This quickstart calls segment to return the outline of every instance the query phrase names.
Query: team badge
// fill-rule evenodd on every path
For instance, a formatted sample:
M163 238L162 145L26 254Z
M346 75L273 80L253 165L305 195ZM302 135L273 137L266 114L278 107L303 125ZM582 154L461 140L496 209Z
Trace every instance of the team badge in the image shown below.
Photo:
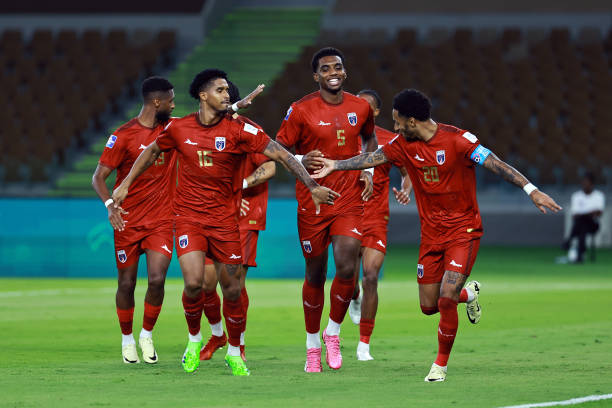
M179 237L179 247L184 249L185 248L188 246L188 235L183 235Z
M117 251L118 260L122 263L125 263L127 260L127 256L125 250L121 250Z
M423 278L424 274L424 266L421 264L417 264L417 274L418 278Z
M215 148L219 151L225 150L224 149L226 145L226 138L224 137L215 137Z
M310 241L306 240L302 242L303 244L304 249L306 253L311 253L312 251L312 247Z
M439 150L437 151L436 152L436 160L439 165L441 165L445 163L445 150Z
M117 136L111 134L108 140L107 139L106 147L110 148L114 148L113 147L117 139Z
M357 124L357 114L354 112L350 112L352 113L347 113L348 120L350 125L352 126L356 126Z

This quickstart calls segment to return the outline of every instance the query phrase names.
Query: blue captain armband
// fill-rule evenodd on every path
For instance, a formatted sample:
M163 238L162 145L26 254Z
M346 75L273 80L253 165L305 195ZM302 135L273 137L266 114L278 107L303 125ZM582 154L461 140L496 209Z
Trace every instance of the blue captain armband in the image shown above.
M474 162L480 165L484 165L483 164L486 159L491 153L491 151L483 146L482 145L478 145L475 150L471 153L470 159Z

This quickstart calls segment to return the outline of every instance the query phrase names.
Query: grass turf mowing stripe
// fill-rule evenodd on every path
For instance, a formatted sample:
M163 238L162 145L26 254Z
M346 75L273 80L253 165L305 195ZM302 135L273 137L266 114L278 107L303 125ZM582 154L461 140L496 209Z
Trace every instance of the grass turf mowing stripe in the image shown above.
M500 408L529 408L544 407L561 406L574 405L583 403L588 402L604 400L608 399L612 399L612 394L606 394L604 395L592 395L584 397L575 398L563 401L558 401L538 403L519 405L510 406L502 407Z

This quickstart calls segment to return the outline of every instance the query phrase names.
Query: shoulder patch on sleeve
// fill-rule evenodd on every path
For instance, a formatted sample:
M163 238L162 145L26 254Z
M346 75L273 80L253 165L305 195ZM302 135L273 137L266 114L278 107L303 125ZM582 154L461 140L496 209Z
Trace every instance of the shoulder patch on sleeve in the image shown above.
M245 131L254 135L258 135L257 134L259 130L258 128L250 124L246 123L244 125L244 129Z
M462 136L466 139L472 143L476 143L478 139L477 138L476 136L469 132L464 132Z
M293 110L293 107L291 107L287 110L286 115L284 118L285 121L288 120Z
M106 147L110 148L114 148L113 147L116 142L117 138L118 137L114 135L112 133L107 141L106 146Z

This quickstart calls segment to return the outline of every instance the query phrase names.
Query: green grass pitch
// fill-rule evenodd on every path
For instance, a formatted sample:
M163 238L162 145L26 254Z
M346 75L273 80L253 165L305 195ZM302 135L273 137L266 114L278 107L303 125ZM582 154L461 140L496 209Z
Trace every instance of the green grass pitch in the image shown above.
M429 384L422 381L436 355L438 315L428 317L420 313L415 279L417 250L413 247L391 247L379 289L380 304L371 346L374 362L358 362L354 356L359 332L347 316L342 328L344 366L337 372L325 367L321 375L306 375L304 371L305 341L300 280L248 280L251 303L247 332L247 354L251 377L234 379L223 363L224 349L217 352L211 361L203 362L195 374L184 374L179 363L188 337L180 299L182 281L173 279L167 282L166 300L153 336L160 359L159 365L124 365L121 360L120 335L114 307L115 280L0 279L0 407L176 407L233 406L256 407L293 406L328 407L492 407L569 399L587 395L612 393L612 250L599 250L597 262L580 265L556 265L552 262L558 250L482 247L472 275L482 283L481 302L484 317L475 327L467 321L464 304L459 306L460 323L446 382ZM134 332L140 331L145 280L138 281ZM589 408L612 406L612 400L586 403ZM327 298L322 327L326 324L329 302ZM208 324L203 318L203 335L209 336Z

